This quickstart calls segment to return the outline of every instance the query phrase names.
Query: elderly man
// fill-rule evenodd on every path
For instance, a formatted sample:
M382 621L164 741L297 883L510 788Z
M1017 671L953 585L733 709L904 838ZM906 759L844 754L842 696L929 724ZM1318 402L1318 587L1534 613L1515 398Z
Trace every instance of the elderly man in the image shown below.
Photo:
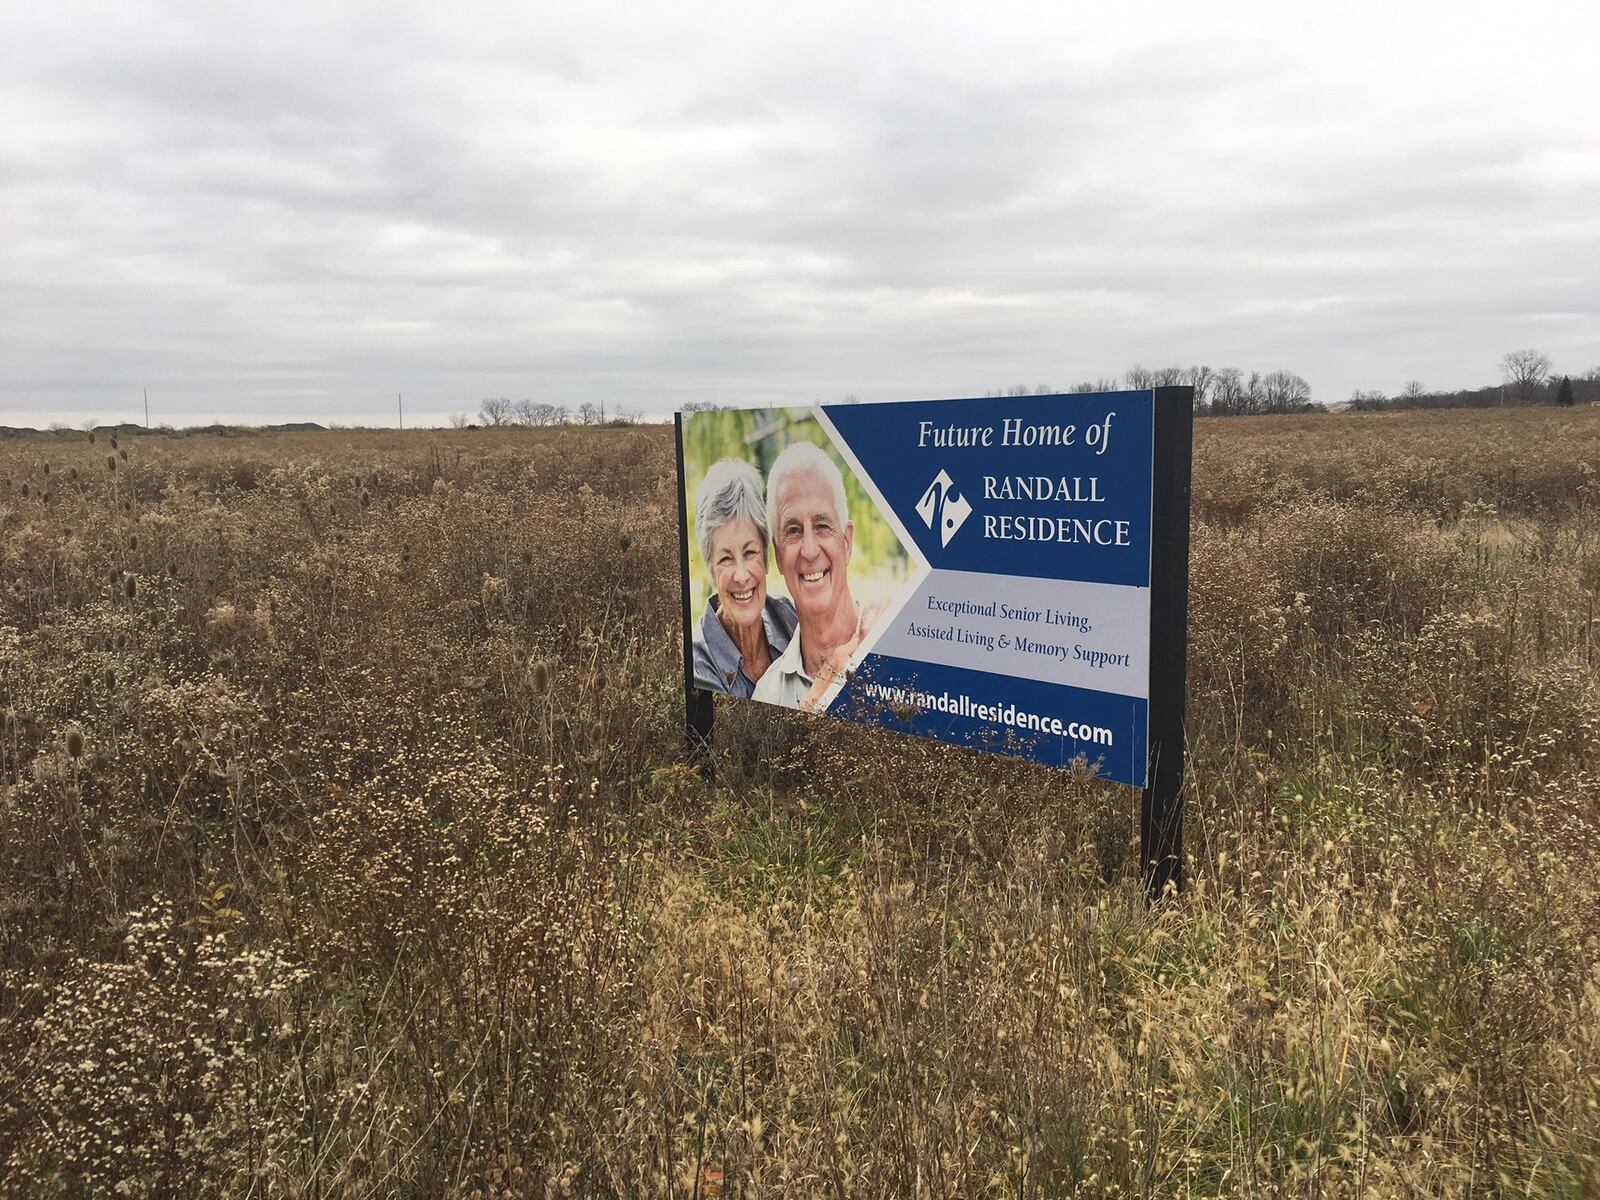
M796 441L780 453L769 474L766 492L768 526L779 570L797 609L798 623L792 640L755 685L754 699L808 710L824 703L867 630L861 607L852 597L847 576L853 548L853 535L842 474L829 456L815 444Z

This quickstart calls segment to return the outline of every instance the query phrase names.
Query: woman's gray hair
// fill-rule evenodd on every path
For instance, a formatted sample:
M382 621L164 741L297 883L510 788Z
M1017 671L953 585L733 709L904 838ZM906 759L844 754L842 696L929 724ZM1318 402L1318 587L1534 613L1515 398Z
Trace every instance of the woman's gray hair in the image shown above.
M752 464L733 458L724 458L714 463L709 469L696 494L696 534L705 563L713 572L711 544L715 531L730 521L742 517L751 521L759 532L764 550L770 542L760 474Z
M830 487L838 521L842 528L850 521L842 473L831 457L816 444L806 441L797 441L786 447L778 456L769 473L766 494L768 527L777 530L777 498L785 481L790 475L819 474Z

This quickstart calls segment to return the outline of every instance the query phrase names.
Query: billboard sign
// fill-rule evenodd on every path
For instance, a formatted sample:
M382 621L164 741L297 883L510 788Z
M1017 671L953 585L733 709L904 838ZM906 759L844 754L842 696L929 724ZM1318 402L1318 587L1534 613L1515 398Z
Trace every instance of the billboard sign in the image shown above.
M1162 515L1181 501L1187 563L1188 399L1186 388L1103 393L697 412L680 416L686 644L690 686L712 694L754 699L1062 766L1080 762L1105 778L1144 788L1150 780L1152 691L1163 683L1162 665L1153 659L1153 564L1159 564ZM1158 465L1158 413L1182 405L1182 478Z

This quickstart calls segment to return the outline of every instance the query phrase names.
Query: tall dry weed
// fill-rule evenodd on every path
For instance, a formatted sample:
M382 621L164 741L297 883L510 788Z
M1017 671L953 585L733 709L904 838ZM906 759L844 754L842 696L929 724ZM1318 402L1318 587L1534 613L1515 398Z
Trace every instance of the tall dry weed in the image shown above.
M1151 910L1141 899L1132 795L1090 778L745 706L719 708L714 788L684 764L671 444L661 430L135 438L107 453L88 439L0 444L0 1194L52 1196L803 1196L1580 1196L1600 1190L1600 693L1597 689L1600 428L1583 413L1477 412L1200 423L1191 594L1187 894Z

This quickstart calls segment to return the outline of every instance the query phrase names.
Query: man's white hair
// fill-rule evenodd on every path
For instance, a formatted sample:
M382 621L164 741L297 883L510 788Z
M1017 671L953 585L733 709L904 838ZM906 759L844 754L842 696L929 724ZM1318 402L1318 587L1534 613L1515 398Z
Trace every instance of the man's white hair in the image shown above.
M786 481L793 476L808 474L819 474L829 484L838 521L841 527L849 522L848 506L842 474L830 456L815 444L807 441L798 441L789 445L779 454L768 475L766 493L768 527L774 540L782 536L778 523L777 499Z

